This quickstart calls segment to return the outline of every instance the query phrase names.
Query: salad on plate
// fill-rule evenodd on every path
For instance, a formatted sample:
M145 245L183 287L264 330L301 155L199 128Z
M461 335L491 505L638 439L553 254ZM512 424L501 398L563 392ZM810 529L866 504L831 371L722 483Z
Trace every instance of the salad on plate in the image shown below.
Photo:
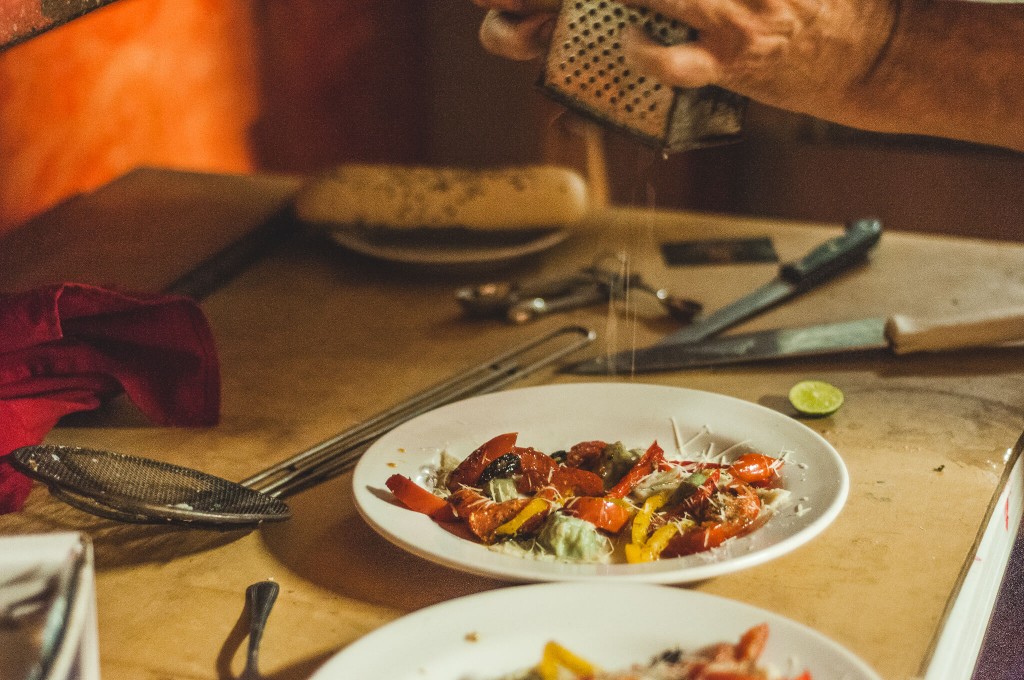
M760 662L769 634L769 624L762 623L752 627L740 636L736 643L722 642L711 644L693 651L686 651L678 647L664 651L645 664L636 664L623 671L604 671L589 661L556 642L550 641L545 645L540 661L533 667L524 671L504 676L496 680L787 680L778 670ZM812 680L812 674L806 670L791 680Z
M779 476L786 460L753 451L722 452L716 456L670 457L656 441L642 447L628 447L621 442L593 440L577 442L563 450L546 453L519 442L515 432L493 436L461 461L443 451L438 465L430 470L422 485L404 474L392 474L385 483L397 501L409 510L424 513L449 530L492 548L534 558L579 563L617 562L634 564L707 552L758 528L790 497Z

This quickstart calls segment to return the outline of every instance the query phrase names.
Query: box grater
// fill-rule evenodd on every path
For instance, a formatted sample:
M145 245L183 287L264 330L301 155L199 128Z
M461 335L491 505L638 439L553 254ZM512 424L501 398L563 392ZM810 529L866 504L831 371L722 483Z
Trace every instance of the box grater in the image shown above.
M693 40L697 32L687 25L646 9L628 7L612 0L565 0L561 6L539 83L543 92L554 100L603 124L623 131L667 154L737 140L741 130L745 98L714 86L689 89L667 86L630 68L622 53L620 39L623 29L630 25L638 26L658 42L667 45Z
M115 0L3 0L0 4L0 51L6 49L73 20L110 3Z

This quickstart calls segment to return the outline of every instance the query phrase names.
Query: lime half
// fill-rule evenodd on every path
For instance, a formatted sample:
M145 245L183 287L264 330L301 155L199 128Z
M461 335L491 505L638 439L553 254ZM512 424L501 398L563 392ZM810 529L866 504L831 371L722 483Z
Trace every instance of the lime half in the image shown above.
M789 400L799 414L814 416L826 416L835 412L843 405L844 395L840 389L826 382L813 380L806 380L795 384L789 391Z

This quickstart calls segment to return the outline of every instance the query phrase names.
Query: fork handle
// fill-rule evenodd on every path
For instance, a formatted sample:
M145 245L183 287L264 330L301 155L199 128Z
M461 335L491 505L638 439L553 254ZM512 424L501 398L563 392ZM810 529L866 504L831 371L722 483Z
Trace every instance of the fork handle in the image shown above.
M279 585L272 581L262 581L249 586L246 592L247 602L250 614L250 624L248 650L246 669L254 672L257 668L259 647L266 624L279 592Z

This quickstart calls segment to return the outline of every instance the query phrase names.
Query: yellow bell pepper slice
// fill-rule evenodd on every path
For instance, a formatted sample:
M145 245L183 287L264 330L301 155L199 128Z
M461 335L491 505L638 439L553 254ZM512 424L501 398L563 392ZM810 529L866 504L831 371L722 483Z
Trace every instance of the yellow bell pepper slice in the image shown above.
M642 548L641 557L641 561L647 562L656 560L667 545L670 539L677 533L678 529L677 524L667 524L656 530L646 542Z
M514 535L529 519L545 510L549 507L549 501L538 497L535 497L514 517L498 527L494 532L498 535Z
M634 518L631 528L631 539L633 544L641 546L646 542L648 532L654 513L664 505L667 501L667 495L663 493L659 493L651 496L646 499L641 509Z
M558 671L560 667L568 670L579 678L591 677L596 673L597 669L594 665L554 641L550 641L545 645L541 660L535 669L542 680L558 680Z

